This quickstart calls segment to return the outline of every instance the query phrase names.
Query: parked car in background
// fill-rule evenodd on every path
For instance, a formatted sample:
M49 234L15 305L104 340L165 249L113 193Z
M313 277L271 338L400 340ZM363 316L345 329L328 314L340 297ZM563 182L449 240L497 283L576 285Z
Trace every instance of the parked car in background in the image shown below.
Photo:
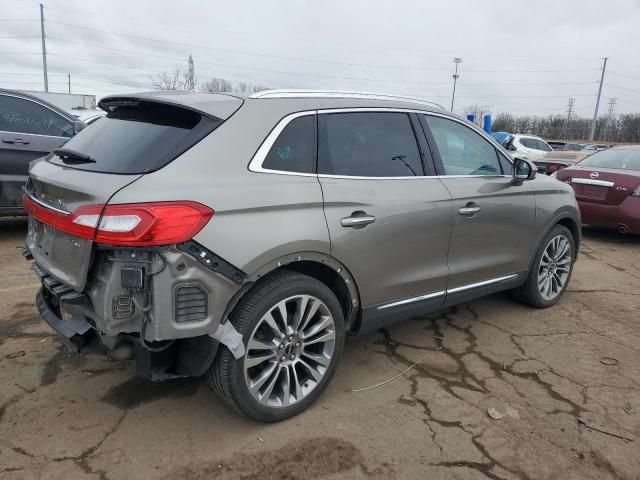
M562 141L547 141L547 144L552 147L554 151L579 151L583 149L583 145L575 143L570 143Z
M594 151L586 151L582 150L578 151L562 150L550 152L540 159L534 161L539 173L545 174L549 175L562 169L575 164L592 154Z
M573 186L582 214L582 220L584 224L615 229L622 233L629 233L640 234L640 145L615 147L595 153L574 166L560 170L553 175L558 179Z
M25 215L22 203L22 189L27 179L29 162L43 156L62 145L77 132L84 128L84 123L63 110L35 96L9 90L0 89L0 216Z
M90 110L73 111L69 113L71 113L87 125L89 125L93 123L97 120L105 116L106 112L100 109L92 109Z
M602 144L584 144L583 146L582 144L582 149L587 151L591 151L591 152L603 150L612 147L612 145Z
M318 398L334 374L347 334L363 334L393 323L499 291L510 290L525 304L544 309L558 302L568 285L580 243L579 212L571 187L537 174L533 163L511 157L478 127L432 104L401 97L342 92L268 91L245 96L157 92L106 97L99 104L110 113L49 156L32 163L24 200L30 216L25 257L34 259L34 269L43 282L36 303L40 314L69 347L77 346L92 331L117 358L135 358L139 375L155 380L206 375L213 389L235 410L261 421L280 421L304 411Z
M519 157L534 162L554 150L544 140L539 137L530 135L512 134L505 132L496 132L491 135L507 149L512 157Z

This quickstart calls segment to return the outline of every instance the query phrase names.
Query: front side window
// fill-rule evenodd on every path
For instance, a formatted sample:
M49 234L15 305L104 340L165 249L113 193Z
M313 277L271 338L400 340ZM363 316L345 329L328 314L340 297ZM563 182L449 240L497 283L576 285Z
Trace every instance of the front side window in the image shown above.
M432 133L443 164L446 175L501 175L502 172L495 147L479 134L470 128L455 121L440 117L423 115Z
M30 100L11 96L0 95L0 131L61 137L69 137L73 136L74 131L72 122L66 119L57 113L37 103Z
M345 113L322 114L318 116L319 141L318 146L318 173L322 174L371 177L401 177L420 176L424 174L419 150L409 116L405 113L387 112L353 112Z
M315 165L315 115L307 115L296 118L287 124L274 143L269 151L262 164L263 168L273 170L302 173L313 173Z

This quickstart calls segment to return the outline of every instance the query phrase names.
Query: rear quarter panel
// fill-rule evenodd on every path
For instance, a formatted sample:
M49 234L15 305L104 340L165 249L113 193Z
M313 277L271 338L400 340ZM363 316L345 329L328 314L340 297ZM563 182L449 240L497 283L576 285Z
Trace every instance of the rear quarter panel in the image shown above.
M230 118L210 135L161 170L146 175L134 184L115 195L110 203L181 200L197 201L213 209L216 213L194 239L203 245L250 275L275 259L298 252L330 253L329 234L324 216L322 191L316 176L282 175L248 171L248 164L264 139L280 119L290 113L309 109L304 102L272 102L266 101L248 101Z

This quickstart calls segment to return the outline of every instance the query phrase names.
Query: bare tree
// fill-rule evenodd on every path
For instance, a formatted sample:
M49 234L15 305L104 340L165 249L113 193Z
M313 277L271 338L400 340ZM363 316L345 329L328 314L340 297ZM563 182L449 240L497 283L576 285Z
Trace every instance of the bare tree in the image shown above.
M152 84L153 88L160 90L180 90L184 89L185 85L185 75L180 69L176 69L176 70L172 72L168 72L164 71L159 74L151 79Z
M230 92L234 91L233 84L229 81L225 79L219 78L213 78L207 82L203 83L200 87L201 91L206 93L225 92Z
M591 119L573 117L568 120L565 115L551 115L546 117L534 116L524 116L516 117L507 113L502 113L496 116L493 126L494 131L502 131L535 135L551 140L564 138L577 141L588 141L590 132ZM607 142L629 142L633 143L640 142L640 114L631 114L615 115L611 114L600 118L596 125L596 140Z

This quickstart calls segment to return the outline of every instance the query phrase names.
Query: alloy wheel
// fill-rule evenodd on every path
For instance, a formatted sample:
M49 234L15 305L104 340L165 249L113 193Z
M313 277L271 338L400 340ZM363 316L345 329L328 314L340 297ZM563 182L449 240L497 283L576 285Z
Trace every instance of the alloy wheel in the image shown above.
M249 338L244 359L244 375L247 387L254 398L264 405L271 407L286 407L302 400L316 388L327 372L333 356L336 339L334 319L326 305L318 298L308 295L297 295L282 300L272 307L263 315Z
M571 244L567 238L563 235L557 235L551 239L545 248L540 261L537 278L539 291L544 300L550 301L557 297L563 290L569 277L572 259L572 251Z

